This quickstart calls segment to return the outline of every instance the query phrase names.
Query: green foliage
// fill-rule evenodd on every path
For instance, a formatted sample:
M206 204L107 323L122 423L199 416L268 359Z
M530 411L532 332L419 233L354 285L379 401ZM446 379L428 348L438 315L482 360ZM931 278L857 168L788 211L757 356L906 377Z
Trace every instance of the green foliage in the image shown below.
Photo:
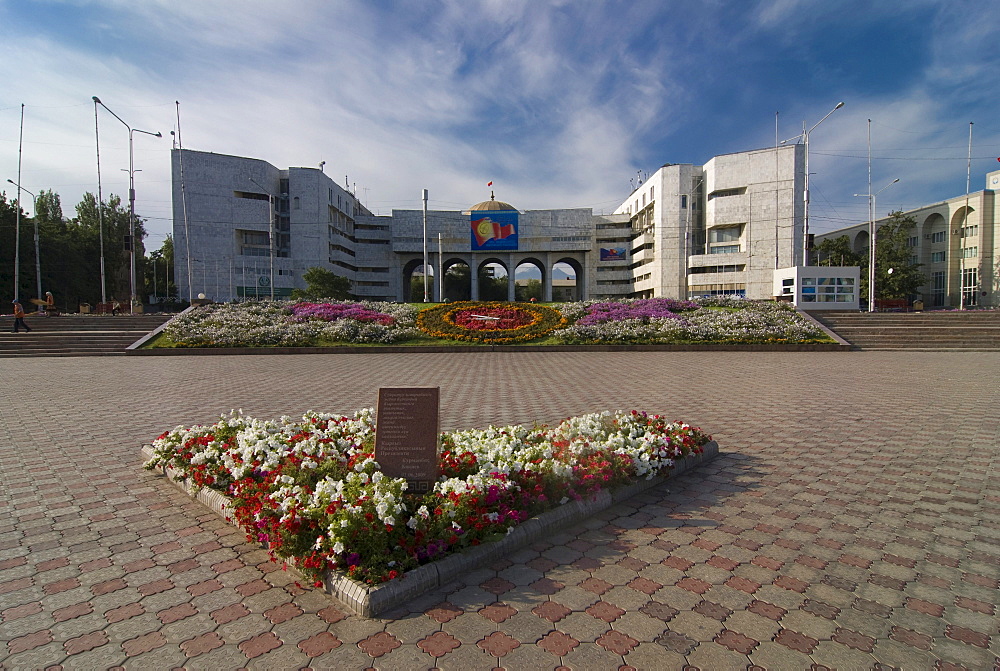
M100 239L99 212L96 197L88 192L76 207L76 218L65 219L59 196L54 191L42 189L33 205L34 217L29 217L22 209L20 225L20 267L18 296L23 299L35 297L37 287L34 230L36 222L38 226L42 292L53 291L58 308L74 311L80 302L97 303L101 300L100 266ZM129 255L123 248L124 235L128 232L129 212L113 194L102 207L103 220L105 269L107 280L107 296L127 300L129 293ZM13 291L13 271L15 252L16 204L0 193L0 282L4 295ZM144 230L142 220L136 220L137 264L141 272Z
M533 298L537 301L541 301L543 297L543 290L541 280L535 279L528 279L524 285L519 284L515 286L515 297L517 301L529 301Z
M876 297L880 299L905 299L917 293L918 289L927 282L927 278L920 270L921 264L911 263L912 250L907 245L907 241L916 225L914 218L897 211L890 213L889 220L877 229L876 240ZM818 266L857 266L861 267L860 294L862 304L868 301L869 252L857 253L852 249L849 237L845 235L837 238L825 240L816 247Z
M350 279L338 275L329 270L319 267L311 267L303 273L303 278L306 282L306 290L294 289L291 294L292 300L318 300L324 298L330 298L338 300L347 300L351 298L350 292L351 284Z
M890 212L890 220L877 229L875 270L876 274L876 298L885 299L906 299L916 293L921 286L927 283L927 278L920 270L921 264L913 264L910 260L913 251L907 246L907 241L916 225L915 219L911 216L906 216L900 211Z
M815 249L817 257L817 266L854 266L867 265L867 256L853 251L849 237L844 235L837 238L823 240Z

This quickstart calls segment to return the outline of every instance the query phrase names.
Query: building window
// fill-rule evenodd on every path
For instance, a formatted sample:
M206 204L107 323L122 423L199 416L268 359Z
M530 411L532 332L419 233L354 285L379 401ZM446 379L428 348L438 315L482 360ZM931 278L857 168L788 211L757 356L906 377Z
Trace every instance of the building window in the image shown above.
M968 259L978 257L978 246L970 246L962 249L962 258Z
M919 243L919 239L918 236L912 236L907 239L906 246L912 248L917 247Z
M843 303L852 303L855 299L855 279L848 277L803 277L801 281L802 302L811 303L830 302Z
M931 234L931 243L940 243L946 240L946 231L939 231Z
M937 263L944 262L946 253L943 251L938 252L933 252L931 255L931 263Z
M962 237L971 237L978 236L979 232L979 225L970 225L962 228Z
M740 195L746 192L746 187L739 187L741 188L723 189L714 191L708 194L708 200L710 201L716 198Z
M933 306L942 306L945 304L946 290L946 278L944 270L931 273L932 299Z
M680 205L681 209L686 209L687 207L687 196L688 195L684 194L680 196Z
M297 196L293 198L293 209L298 210L300 209L300 198Z
M978 279L978 269L974 268L968 268L963 270L962 275L962 289L964 305L967 307L977 305L977 297L979 292Z

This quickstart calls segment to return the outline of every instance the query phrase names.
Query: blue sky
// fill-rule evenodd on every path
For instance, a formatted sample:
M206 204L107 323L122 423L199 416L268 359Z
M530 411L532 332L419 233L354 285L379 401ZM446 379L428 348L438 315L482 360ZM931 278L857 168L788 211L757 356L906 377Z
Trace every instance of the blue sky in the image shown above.
M158 248L171 226L169 154L179 100L182 136L186 148L260 158L280 167L326 164L326 173L353 189L374 212L420 207L420 189L429 188L431 208L461 209L488 197L491 179L497 196L522 209L580 207L609 212L628 196L637 171L651 173L665 162L702 164L715 155L774 145L776 111L781 140L818 121L840 101L847 103L811 134L812 228L816 233L867 219L867 201L851 194L867 192L867 119L871 119L874 190L900 178L878 198L878 212L912 208L965 193L969 122L974 122L971 189L983 189L985 172L1000 168L999 14L980 2L910 0L905 3L801 0L497 1L453 0L440 2L143 0L0 1L0 54L5 80L0 92L0 179L16 179L21 103L25 105L21 184L31 191L51 188L60 194L68 216L85 191L97 192L93 95L135 128L163 132L164 139L135 135L137 212L148 219L148 249ZM100 125L103 192L127 195L127 131L101 109Z

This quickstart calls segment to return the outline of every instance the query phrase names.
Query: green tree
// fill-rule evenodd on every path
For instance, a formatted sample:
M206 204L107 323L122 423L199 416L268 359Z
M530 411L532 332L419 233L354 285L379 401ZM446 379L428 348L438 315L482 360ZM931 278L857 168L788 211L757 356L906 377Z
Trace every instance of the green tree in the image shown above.
M856 266L867 265L867 256L854 252L848 236L844 235L837 238L823 240L815 249L817 257L817 266Z
M8 200L5 191L0 196L0 295L4 304L3 313L9 309L11 300L16 296L22 300L32 295L33 276L26 271L31 258L25 254L33 236L25 233L29 227L26 222L30 223L22 209L20 213L20 259L19 288L14 288L14 262L16 254L15 246L19 205L15 199Z
M916 224L914 217L904 215L900 210L889 213L889 220L877 229L875 249L876 298L887 299L907 299L917 293L918 289L927 282L927 278L920 270L921 264L912 262L912 250L907 243Z
M471 272L469 266L464 264L456 264L449 267L444 277L444 286L445 298L451 301L463 301L470 300L471 294Z
M487 301L506 301L508 297L507 280L507 276L497 277L487 274L487 268L480 268L479 275L479 294L480 300Z
M324 298L339 300L346 300L351 298L350 290L351 284L350 279L338 275L329 270L319 267L311 267L303 273L303 278L306 282L306 290L294 289L291 293L292 300L318 300Z
M541 280L535 279L528 279L524 285L519 284L515 286L516 301L529 301L533 298L537 301L541 301L543 293Z
M155 296L159 298L177 298L177 290L173 276L174 252L172 236L167 235L160 249L152 251L149 255L145 266L147 272L144 278L145 295Z

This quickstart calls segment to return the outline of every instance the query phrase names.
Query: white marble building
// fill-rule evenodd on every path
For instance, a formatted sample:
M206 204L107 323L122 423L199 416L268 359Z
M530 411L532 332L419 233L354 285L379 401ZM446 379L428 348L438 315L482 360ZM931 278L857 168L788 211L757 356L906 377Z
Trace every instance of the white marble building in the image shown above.
M921 264L928 281L915 297L921 299L926 307L994 307L999 304L1000 278L1000 216L996 204L996 192L1000 187L1000 171L987 173L985 189L921 207L902 213L915 219L916 225L908 240L912 262ZM817 243L847 235L854 251L867 255L869 251L869 222L864 222L816 236ZM878 242L877 228L889 220L887 216L876 220L876 246Z
M681 298L722 293L765 299L773 296L773 270L802 263L803 147L794 145L713 157L705 166L666 164L636 188L612 215L595 214L590 208L517 211L512 205L492 198L462 211L431 210L427 215L428 263L432 277L462 263L470 268L468 295L479 299L479 269L500 266L507 276L507 300L515 299L516 279L529 264L535 277L541 276L543 301L553 298L553 284L563 284L555 271L557 265L575 279L575 299L640 296ZM188 250L190 254L191 295L223 301L246 296L285 297L295 287L305 288L302 272L317 265L351 279L352 293L360 298L398 301L409 300L412 277L420 277L423 264L423 210L393 210L391 215L376 216L319 168L277 168L262 160L186 150L172 151L176 285L182 298L188 297ZM514 236L478 244L473 222L490 214L496 219L514 221ZM443 298L438 281L428 293L431 301Z

